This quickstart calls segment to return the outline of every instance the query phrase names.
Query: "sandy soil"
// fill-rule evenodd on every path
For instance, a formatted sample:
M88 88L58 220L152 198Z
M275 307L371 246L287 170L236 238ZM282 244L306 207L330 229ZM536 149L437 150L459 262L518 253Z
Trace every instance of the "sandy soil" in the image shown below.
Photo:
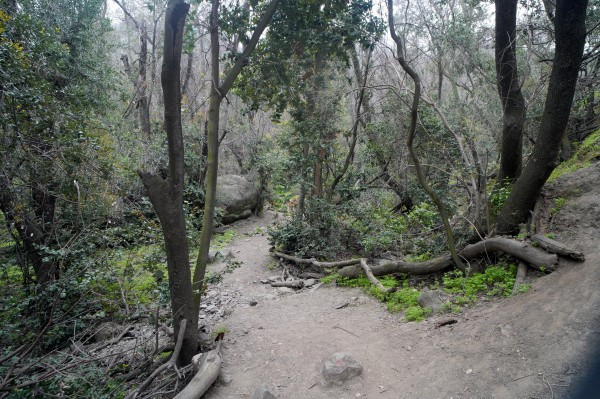
M454 317L460 320L457 324L436 329L434 324L450 315L434 316L421 323L405 323L399 315L389 314L383 305L357 289L323 286L315 290L303 290L297 293L283 294L259 281L278 272L267 268L270 258L266 234L244 235L272 223L274 214L269 212L261 218L252 218L236 225L239 235L231 247L242 267L229 274L215 290L229 295L227 309L217 322L206 317L207 322L223 325L229 329L223 348L223 372L231 380L216 384L205 397L212 399L249 398L260 383L267 383L278 398L491 398L562 398L572 392L589 362L589 357L600 336L600 252L598 234L600 227L600 162L590 168L571 174L548 189L546 195L548 202L560 195L568 201L548 225L548 229L560 240L584 252L587 256L584 263L561 260L557 271L533 281L533 287L526 293L509 298L480 304ZM363 366L363 374L342 387L323 387L319 381L322 362L334 352L351 352ZM335 308L346 301L351 305L340 309Z

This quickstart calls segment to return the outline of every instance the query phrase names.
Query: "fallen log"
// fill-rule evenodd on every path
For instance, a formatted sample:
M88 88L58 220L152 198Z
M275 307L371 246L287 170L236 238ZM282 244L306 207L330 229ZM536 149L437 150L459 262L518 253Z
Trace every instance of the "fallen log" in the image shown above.
M459 254L462 258L469 259L476 258L490 252L503 252L527 263L538 270L545 271L554 271L559 259L556 254L550 254L529 245L523 242L503 237L493 237L473 244L469 245L462 250Z
M196 371L196 374L188 384L174 399L198 399L202 397L206 391L210 388L217 378L221 370L222 360L220 350L223 337L223 333L220 333L217 338L216 348L208 352L199 354L193 357L192 362Z
M291 261L297 264L309 264L317 267L324 268L329 268L342 267L352 265L360 264L361 259L352 259L340 261L330 262L321 262L314 258L304 259L305 258L300 258L277 251L274 251L273 254L278 257Z
M536 243L542 248L547 251L561 256L571 258L580 261L584 261L585 257L583 253L568 247L561 243L545 236L540 234L536 234L531 237L532 241Z
M397 260L385 262L379 265L373 266L372 265L371 270L374 276L380 276L397 273L404 273L416 275L428 274L443 270L453 265L450 255L446 255L437 258L422 262L406 262ZM362 268L355 266L348 266L338 270L338 274L343 277L356 278L363 274Z

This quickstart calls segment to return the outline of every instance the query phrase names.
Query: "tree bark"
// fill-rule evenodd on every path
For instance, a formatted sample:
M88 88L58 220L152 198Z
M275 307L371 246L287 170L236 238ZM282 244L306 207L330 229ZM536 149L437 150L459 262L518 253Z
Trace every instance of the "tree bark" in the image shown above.
M496 11L495 18L495 58L497 77L497 86L503 110L503 124L500 161L500 167L498 178L500 185L506 179L512 182L521 174L522 162L523 133L526 111L524 98L522 94L519 79L516 54L516 34L517 0L495 0Z
M167 176L143 172L138 172L160 221L166 249L171 305L174 322L175 336L179 335L180 323L186 318L188 322L182 342L182 353L177 360L180 365L188 365L198 349L197 330L198 312L193 305L189 252L183 206L184 166L184 152L181 113L180 69L183 31L185 20L190 6L182 0L171 0L168 5L165 19L164 52L161 76L163 91L165 126L168 144L169 167Z
M521 175L514 185L508 198L501 210L496 221L495 229L497 233L512 233L518 230L519 224L524 222L533 208L544 184L556 166L562 136L569 118L582 59L586 35L585 17L586 17L587 0L558 0L556 4L555 25L555 34L556 40L555 53L545 105L537 140L532 153Z

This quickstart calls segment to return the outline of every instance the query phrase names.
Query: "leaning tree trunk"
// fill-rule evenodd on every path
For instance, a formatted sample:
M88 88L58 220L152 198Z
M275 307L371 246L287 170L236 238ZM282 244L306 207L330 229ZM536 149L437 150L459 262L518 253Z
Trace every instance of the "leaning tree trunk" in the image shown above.
M418 180L422 188L429 196L436 206L442 220L447 239L447 242L451 256L455 264L462 270L466 270L466 267L457 254L452 229L449 223L447 212L440 198L427 182L420 163L413 146L413 142L415 137L418 117L418 108L420 99L421 81L417 72L409 65L404 56L404 52L403 39L398 36L395 30L393 8L393 0L388 0L388 24L392 38L396 44L396 58L402 68L410 77L413 80L415 87L411 109L411 114L410 125L407 142L408 150L414 165Z
M168 5L165 19L164 50L161 78L163 90L165 125L168 144L169 167L167 176L145 172L138 172L160 221L164 238L167 260L171 304L174 321L175 336L179 336L179 325L186 318L188 321L182 345L182 351L177 362L185 366L190 363L198 348L197 331L198 313L193 305L189 252L183 206L184 166L184 151L181 118L180 66L184 23L190 6L182 0L171 0Z
M506 179L513 181L518 178L522 168L522 160L523 132L526 114L525 101L521 91L517 66L516 49L516 34L517 0L495 0L496 8L495 27L495 58L497 77L497 85L503 110L503 124L499 174L497 179L500 184Z
M555 25L555 36L556 40L555 53L545 106L536 143L525 167L521 175L514 186L496 221L496 233L512 233L518 229L519 224L524 222L533 208L544 184L556 166L561 143L561 139L569 118L582 58L586 35L585 17L586 17L587 0L558 0L556 4Z

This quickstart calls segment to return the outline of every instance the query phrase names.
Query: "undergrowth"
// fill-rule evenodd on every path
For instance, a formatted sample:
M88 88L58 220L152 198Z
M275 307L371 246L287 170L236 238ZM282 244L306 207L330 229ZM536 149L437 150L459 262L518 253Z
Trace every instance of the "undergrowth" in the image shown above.
M600 130L597 130L582 141L580 144L576 145L576 149L575 154L571 158L557 166L549 177L548 182L552 182L562 176L583 168L590 166L593 161L600 158Z
M463 306L475 303L479 299L510 296L514 285L517 266L513 264L505 263L500 263L487 268L483 273L466 276L462 271L451 271L446 273L441 277L441 281L430 285L428 289L440 289L449 297L442 308L444 312L460 313ZM418 303L418 299L421 294L419 289L409 286L408 279L399 280L392 276L385 276L378 279L385 288L397 287L396 292L384 293L371 283L365 275L357 278L346 278L333 274L321 278L322 282L328 284L336 280L338 285L346 287L360 287L369 295L386 304L388 311L393 313L404 312L404 318L408 321L421 321L431 314L431 309L421 307ZM519 293L526 292L532 285L523 283L518 289Z

